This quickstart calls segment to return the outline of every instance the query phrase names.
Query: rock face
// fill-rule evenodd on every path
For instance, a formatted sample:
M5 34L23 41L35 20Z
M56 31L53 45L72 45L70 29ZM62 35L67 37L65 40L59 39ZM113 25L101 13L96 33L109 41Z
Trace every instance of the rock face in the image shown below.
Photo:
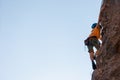
M99 51L100 51L100 55L98 56L96 60L97 66L98 68L94 71L92 75L92 79L90 80L120 80L120 0L104 0L102 5L101 8L102 9L103 7L103 10L101 10L101 17L100 15L101 19L101 24L103 28L102 33L103 33L102 44L102 45Z

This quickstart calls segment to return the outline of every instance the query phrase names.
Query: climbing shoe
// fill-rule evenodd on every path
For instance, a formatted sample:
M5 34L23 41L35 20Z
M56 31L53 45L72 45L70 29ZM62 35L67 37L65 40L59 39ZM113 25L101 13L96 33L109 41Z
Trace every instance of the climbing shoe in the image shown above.
M96 68L97 68L95 63L96 62L92 61L92 67L94 71Z

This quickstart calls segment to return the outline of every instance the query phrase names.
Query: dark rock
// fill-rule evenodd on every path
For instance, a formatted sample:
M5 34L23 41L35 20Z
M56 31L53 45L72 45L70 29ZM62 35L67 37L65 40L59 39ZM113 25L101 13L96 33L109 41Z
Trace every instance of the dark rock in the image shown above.
M93 73L92 76L92 80L120 80L120 0L103 0L103 3L101 8L104 7L104 9L101 13L101 24L103 28L103 34L102 45L99 51L100 51L100 55L96 58L97 68Z

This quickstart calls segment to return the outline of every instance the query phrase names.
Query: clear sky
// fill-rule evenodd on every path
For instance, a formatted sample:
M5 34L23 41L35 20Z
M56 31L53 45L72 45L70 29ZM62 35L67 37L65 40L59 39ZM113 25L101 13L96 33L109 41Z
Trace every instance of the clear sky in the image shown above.
M101 0L0 0L0 80L91 80L91 75L93 70L92 70L88 52L87 51L87 47L84 46L84 40L88 35L89 34L91 29L90 27L92 23L97 22L100 8L101 4Z

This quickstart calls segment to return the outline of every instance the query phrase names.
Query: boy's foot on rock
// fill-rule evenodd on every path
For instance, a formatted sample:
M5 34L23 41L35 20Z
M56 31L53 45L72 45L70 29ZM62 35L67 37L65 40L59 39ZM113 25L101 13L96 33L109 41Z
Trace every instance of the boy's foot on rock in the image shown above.
M96 62L92 61L92 67L94 71L96 68L97 68L95 63Z

